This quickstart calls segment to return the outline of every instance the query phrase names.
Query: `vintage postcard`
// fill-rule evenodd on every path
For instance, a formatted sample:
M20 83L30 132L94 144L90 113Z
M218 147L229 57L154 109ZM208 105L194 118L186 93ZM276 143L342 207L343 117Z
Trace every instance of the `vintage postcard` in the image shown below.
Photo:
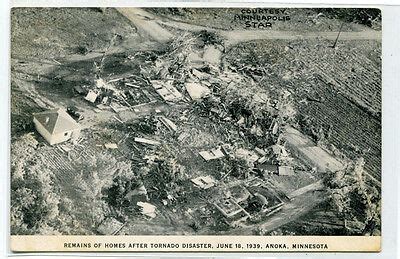
M379 252L381 247L381 121L382 63L381 10L373 8L60 8L11 8L11 101L10 244L12 252L104 252L292 252L296 251L317 252L352 251Z

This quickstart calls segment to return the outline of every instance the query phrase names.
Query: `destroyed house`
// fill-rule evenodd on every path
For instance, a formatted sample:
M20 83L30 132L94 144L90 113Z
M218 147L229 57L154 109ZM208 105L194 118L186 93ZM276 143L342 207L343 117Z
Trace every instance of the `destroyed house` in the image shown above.
M233 220L250 217L250 214L242 207L232 198L227 198L219 200L218 201L214 203L214 205L217 209L225 218Z
M251 193L244 187L240 185L236 185L238 186L234 186L228 190L231 196L237 203L241 203L241 202L245 201L251 197Z
M280 197L271 189L263 187L254 187L249 190L253 193L253 197L249 200L249 205L246 209L249 211L256 211L260 212L265 213L268 215L273 213L280 209L280 208L284 203Z
M80 126L67 112L60 108L33 114L33 121L36 129L44 138L47 142L51 145L63 142L68 140L72 138L76 138L79 136L81 128Z

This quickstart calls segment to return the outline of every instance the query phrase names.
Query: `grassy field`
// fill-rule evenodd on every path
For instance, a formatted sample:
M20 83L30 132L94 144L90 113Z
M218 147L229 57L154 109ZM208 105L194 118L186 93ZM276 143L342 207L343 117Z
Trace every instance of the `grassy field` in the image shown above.
M89 52L95 50L106 48L114 34L123 35L122 41L136 36L136 28L131 25L125 18L112 8L103 11L99 8L13 8L11 12L11 56L14 58L23 58L30 59L41 58L49 60L81 52Z

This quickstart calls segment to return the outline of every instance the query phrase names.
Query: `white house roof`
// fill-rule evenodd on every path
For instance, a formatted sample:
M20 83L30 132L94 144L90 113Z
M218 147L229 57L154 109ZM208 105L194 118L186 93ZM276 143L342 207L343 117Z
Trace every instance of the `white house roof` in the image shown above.
M80 125L64 110L59 108L37 113L32 116L51 134L55 134L73 130L80 129Z

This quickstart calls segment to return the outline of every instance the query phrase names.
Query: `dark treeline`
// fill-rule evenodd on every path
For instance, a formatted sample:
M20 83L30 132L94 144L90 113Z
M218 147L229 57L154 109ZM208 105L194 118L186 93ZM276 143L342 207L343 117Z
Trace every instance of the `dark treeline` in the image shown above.
M371 27L373 21L381 21L381 10L376 8L367 8L369 9L363 8L321 8L319 9L314 9L318 12L324 13L327 17L332 18L340 19L347 22L353 22L362 24Z

